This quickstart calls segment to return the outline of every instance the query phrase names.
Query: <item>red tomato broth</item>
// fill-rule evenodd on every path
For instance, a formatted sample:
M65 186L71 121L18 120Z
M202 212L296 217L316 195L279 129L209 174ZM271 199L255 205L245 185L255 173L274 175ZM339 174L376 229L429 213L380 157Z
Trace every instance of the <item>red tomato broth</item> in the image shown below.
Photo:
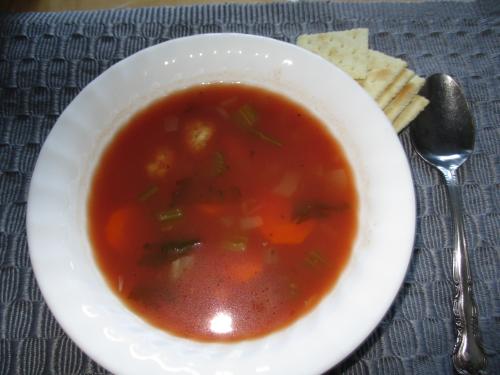
M331 289L349 258L357 229L358 200L352 173L341 148L325 127L305 108L279 95L257 88L239 84L211 84L191 88L160 99L134 116L115 137L104 153L94 175L88 202L90 236L97 262L111 288L128 307L151 324L176 335L202 341L234 341L260 337L287 326L311 310Z

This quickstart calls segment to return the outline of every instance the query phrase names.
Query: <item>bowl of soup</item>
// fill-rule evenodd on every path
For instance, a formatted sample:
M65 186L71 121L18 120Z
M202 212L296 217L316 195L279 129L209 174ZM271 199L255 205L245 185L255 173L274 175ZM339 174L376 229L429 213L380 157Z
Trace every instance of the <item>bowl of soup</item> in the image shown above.
M384 114L356 82L325 60L293 45L263 37L235 34L207 34L173 40L145 49L111 67L82 90L57 121L41 151L30 186L27 220L28 240L34 272L46 302L63 329L83 351L114 373L300 374L324 372L345 358L371 333L390 306L402 282L411 254L415 223L415 204L411 176L403 149Z

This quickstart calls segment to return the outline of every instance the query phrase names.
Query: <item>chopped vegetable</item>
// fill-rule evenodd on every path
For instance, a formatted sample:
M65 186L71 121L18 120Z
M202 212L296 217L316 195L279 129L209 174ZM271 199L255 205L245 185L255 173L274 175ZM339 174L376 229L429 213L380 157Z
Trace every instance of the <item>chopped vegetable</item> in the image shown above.
M130 219L133 212L127 207L127 208L120 209L112 213L106 224L106 237L110 245L115 249L119 249L127 245L127 231L128 223Z
M185 240L181 241L173 241L162 244L145 244L144 248L146 251L138 263L143 266L160 266L169 260L174 260L188 253L188 252L201 245L199 240Z
M124 284L124 277L121 275L119 275L118 278L118 292L121 293L123 292Z
M159 189L158 186L154 185L151 185L143 192L139 195L138 200L142 202L146 201L157 193Z
M259 138L272 144L276 146L282 146L281 142L267 135L258 129L254 126L258 120L258 115L255 109L250 104L245 104L238 109L232 116L233 121L241 127Z
M166 222L181 219L184 215L184 213L182 209L178 208L174 208L166 211L160 212L157 216L158 220L161 222Z
M239 99L235 96L233 96L226 99L221 102L220 101L220 106L225 107L229 106L237 101Z
M233 263L229 266L228 271L229 276L235 281L242 282L242 283L247 282L258 275L262 270L262 264L254 260L247 260L239 263Z
M255 215L262 207L262 202L257 199L251 198L242 202L241 206L243 211L245 215Z
M213 136L215 130L213 124L210 122L198 119L188 123L186 126L187 136L187 142L190 150L196 153L202 151L207 145L210 140Z
M229 119L230 117L229 113L228 112L225 108L221 107L216 107L215 109L218 114L225 120Z
M213 163L213 174L216 176L220 176L224 174L228 169L228 165L226 163L224 156L221 152L217 152L214 154Z
M297 189L299 185L300 177L298 173L291 172L287 172L281 179L279 184L274 188L273 192L274 192L285 197L290 198Z
M173 164L174 159L174 155L173 151L168 149L164 150L161 150L156 153L152 161L147 164L146 168L148 175L152 178L160 178L164 177Z
M249 104L245 104L239 108L238 108L237 112L234 113L233 118L239 125L246 128L250 128L254 126L258 119L257 110Z
M310 234L317 223L313 221L309 221L302 223L287 222L280 220L266 222L261 228L264 236L273 244L286 244L290 245L302 243Z
M274 264L278 262L279 258L278 252L275 247L270 247L272 248L267 249L264 255L264 260L266 264Z
M273 195L264 201L260 214L263 220L263 224L260 229L264 237L272 244L300 244L310 235L316 225L316 221L307 221L300 224L290 220L291 212L291 205L290 200Z
M302 204L296 207L293 214L293 218L296 223L301 223L311 218L323 218L328 216L333 208L332 206L322 203L308 203L306 204Z
M136 238L130 234L136 232L146 225L141 219L144 214L137 202L137 205L133 204L122 207L112 212L107 221L105 227L105 235L108 243L112 249L122 251L125 249L131 250L134 245L140 246L140 242L136 242L137 238Z
M243 230L249 230L257 228L261 226L262 226L263 222L262 218L259 216L251 216L249 217L245 217L241 219L240 220L240 228Z
M201 242L195 238L194 240L174 241L162 244L160 248L162 252L164 252L173 255L182 255L186 253L196 247L200 246Z
M169 275L172 280L176 280L180 279L183 274L193 266L194 262L194 256L190 255L188 255L179 258L173 261L170 266L170 271Z
M261 131L253 128L249 130L251 131L250 132L255 135L261 139L270 143L276 146L280 147L283 145L282 142L279 141L267 135Z
M177 131L179 127L179 117L171 115L169 116L168 116L164 119L163 124L164 129L167 133Z
M327 263L323 257L318 251L315 250L308 253L307 254L305 260L306 265L313 267L323 266Z
M307 204L302 204L296 207L293 214L293 220L299 224L304 222L310 219L324 218L329 216L333 211L344 210L348 208L348 204L335 205L331 205L323 203L305 203Z
M247 248L248 238L243 236L236 236L227 241L223 244L223 248L226 250L234 252L243 252L247 250Z

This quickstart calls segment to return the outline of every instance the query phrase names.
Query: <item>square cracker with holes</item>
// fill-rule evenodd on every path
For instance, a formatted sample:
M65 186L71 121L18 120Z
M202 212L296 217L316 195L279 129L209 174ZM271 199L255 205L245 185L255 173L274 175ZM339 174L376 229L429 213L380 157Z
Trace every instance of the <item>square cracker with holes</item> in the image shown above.
M355 79L366 79L368 68L368 29L363 28L348 30L314 34L305 34L298 37L296 44L301 47L319 55L334 64Z
M364 89L375 99L382 95L387 88L406 67L407 63L402 60L374 50L368 50L368 70L366 79L360 82Z

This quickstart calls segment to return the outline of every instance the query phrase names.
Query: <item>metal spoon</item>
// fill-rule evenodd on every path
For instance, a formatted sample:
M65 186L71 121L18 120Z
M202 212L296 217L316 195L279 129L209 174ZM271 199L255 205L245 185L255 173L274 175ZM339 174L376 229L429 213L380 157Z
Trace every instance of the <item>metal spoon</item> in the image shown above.
M419 155L427 162L438 169L443 175L446 183L454 226L453 279L454 284L453 311L457 333L457 339L453 352L452 358L455 369L460 374L476 374L486 366L486 357L481 346L479 335L477 308L472 295L472 282L464 233L461 200L456 171L467 159L474 149L475 127L465 99L459 86L450 76L443 74L435 74L427 79L421 94L429 99L430 103L411 125L410 134L413 145Z

